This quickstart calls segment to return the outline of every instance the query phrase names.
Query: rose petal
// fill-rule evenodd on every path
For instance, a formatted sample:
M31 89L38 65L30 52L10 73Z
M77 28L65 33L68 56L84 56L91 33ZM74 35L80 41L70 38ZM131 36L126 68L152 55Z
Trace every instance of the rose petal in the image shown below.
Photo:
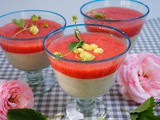
M0 114L0 120L3 119L3 120L7 120L7 119L6 115L8 110L10 109L21 108L32 108L34 104L34 100L33 93L31 89L27 84L17 80L9 80L11 81L0 82L0 112L1 116Z
M135 102L142 103L151 96L157 99L157 100L160 99L160 58L154 54L148 53L143 53L143 52L139 54L131 54L126 57L127 58L119 69L117 73L117 82L120 87L119 88L120 93L124 95L122 96L126 99L130 99L129 98L135 101Z

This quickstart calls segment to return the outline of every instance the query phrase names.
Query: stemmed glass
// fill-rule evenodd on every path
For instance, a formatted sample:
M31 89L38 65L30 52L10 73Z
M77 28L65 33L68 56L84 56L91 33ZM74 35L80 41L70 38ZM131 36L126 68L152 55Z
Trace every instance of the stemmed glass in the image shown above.
M46 36L43 42L44 48L48 55L50 62L60 86L67 94L76 98L67 105L66 109L66 113L68 118L73 120L86 119L92 119L98 120L101 116L105 115L106 108L102 101L96 98L101 96L108 92L113 85L115 80L115 73L125 58L130 47L131 43L129 38L126 34L119 30L115 28L107 26L92 24L79 24L75 25L70 25L56 30L52 32ZM104 50L102 54L97 54L92 51L83 49L83 47L74 48L69 51L68 48L71 47L70 44L72 42L77 42L77 36L82 39L88 44L96 44ZM83 52L87 52L96 56L94 60L85 60L86 55L82 56ZM97 29L98 32L91 32L87 30L89 28ZM59 34L64 34L58 38L52 39L49 39L54 36L59 36ZM108 30L112 31L112 33L104 31L98 31L100 29ZM75 34L75 31L78 27L79 35ZM74 52L79 48L85 51Z
M42 73L42 70L50 65L42 44L42 40L43 40L45 35L46 35L53 30L57 28L63 27L67 24L65 18L61 15L55 12L43 10L20 10L22 11L17 11L5 14L1 16L0 17L0 45L5 54L5 55L8 60L15 68L25 71L25 74L19 78L20 80L24 81L29 84L33 91L35 95L44 93L50 90L54 87L55 83L56 82L52 79L52 75L47 73L43 71ZM23 27L26 26L31 26L31 17L33 17L32 21L33 20L36 20L38 17L38 21L33 21L32 25L34 25L38 27L39 31L39 33L33 36L30 32L30 28L25 27L27 29L23 31L20 27L12 23L13 18L14 19L20 24L24 24ZM28 23L23 23L23 19L25 22L29 22ZM36 31L34 28L33 32ZM17 33L20 31L19 35Z
M89 24L100 24L114 27L119 29L126 33L130 38L132 43L131 45L131 49L133 48L137 40L143 25L144 25L146 18L149 13L149 7L141 2L133 0L92 0L94 1L90 1L81 6L80 11L84 19L84 23Z

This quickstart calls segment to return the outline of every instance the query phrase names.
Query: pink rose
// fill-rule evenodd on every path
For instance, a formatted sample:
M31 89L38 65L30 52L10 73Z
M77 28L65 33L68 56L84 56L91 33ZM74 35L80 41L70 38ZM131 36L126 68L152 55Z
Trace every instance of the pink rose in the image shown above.
M129 100L133 100L136 102L141 104L142 103L147 99L152 96L153 97L158 101L160 100L160 58L154 54L148 53L142 53L138 54L131 54L126 57L126 59L123 64L119 69L117 73L117 80L120 87L119 88L120 93L122 94L125 99Z
M33 93L29 86L26 84L20 81L16 80L12 80L8 81L0 80L0 120L7 120L7 119L6 115L9 109L24 108L32 108L34 104L34 100Z

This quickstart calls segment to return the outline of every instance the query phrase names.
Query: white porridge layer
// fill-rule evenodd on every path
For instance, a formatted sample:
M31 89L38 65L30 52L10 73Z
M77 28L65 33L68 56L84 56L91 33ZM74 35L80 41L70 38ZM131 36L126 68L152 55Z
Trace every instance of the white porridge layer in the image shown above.
M45 51L38 52L34 53L26 54L12 53L4 51L5 54L9 62L16 68L18 68L18 69L27 71L27 70L31 71L29 70L39 70L44 68L48 66L49 66L49 62L46 54Z
M70 77L59 72L55 70L54 69L58 82L63 90L68 94L71 96L79 98L92 98L99 97L108 92L113 85L115 81L114 75L115 77L114 73L105 77L93 79L85 79L87 80L81 79Z

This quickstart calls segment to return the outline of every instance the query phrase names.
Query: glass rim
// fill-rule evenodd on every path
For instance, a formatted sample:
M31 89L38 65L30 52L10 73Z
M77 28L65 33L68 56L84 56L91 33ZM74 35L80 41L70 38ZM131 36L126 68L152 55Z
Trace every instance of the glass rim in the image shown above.
M14 14L22 12L27 12L25 13L30 12L35 12L33 11L38 12L40 12L54 14L60 17L60 19L61 17L63 21L64 19L64 23L63 27L66 26L66 22L67 23L65 18L60 14L53 11L46 10L36 9L29 9L27 10L20 10L7 13L0 16L0 19L8 16ZM22 41L27 40L32 40L45 39L43 38L47 35L43 36L36 37L30 38L32 37L28 38L14 38L8 37L1 35L0 34L0 38L7 40L18 40L19 41L24 40Z
M59 60L70 62L79 63L97 63L110 61L120 57L129 51L129 50L131 46L131 41L128 35L124 33L124 32L116 28L109 26L102 25L98 24L77 24L76 23L77 27L82 26L95 26L108 28L116 31L122 35L125 36L126 40L127 38L128 44L128 45L123 52L117 55L112 57L99 60L87 61L73 60L61 57L59 57L55 55L47 49L46 45L45 44L45 43L47 39L48 38L59 33L60 32L61 32L66 29L75 27L75 25L70 25L62 27L58 29L54 30L47 35L45 37L43 41L43 45L44 49L46 52L47 53L51 56Z
M145 17L149 14L150 10L148 6L145 4L141 2L134 0L122 0L125 1L133 2L139 4L140 4L146 8L147 10L147 12L141 16L134 18L127 19L123 20L102 20L91 17L87 15L83 12L83 8L90 4L98 2L108 1L110 0L94 0L90 1L84 4L80 7L80 12L82 15L83 16L89 19L98 21L107 22L124 22L137 20Z

